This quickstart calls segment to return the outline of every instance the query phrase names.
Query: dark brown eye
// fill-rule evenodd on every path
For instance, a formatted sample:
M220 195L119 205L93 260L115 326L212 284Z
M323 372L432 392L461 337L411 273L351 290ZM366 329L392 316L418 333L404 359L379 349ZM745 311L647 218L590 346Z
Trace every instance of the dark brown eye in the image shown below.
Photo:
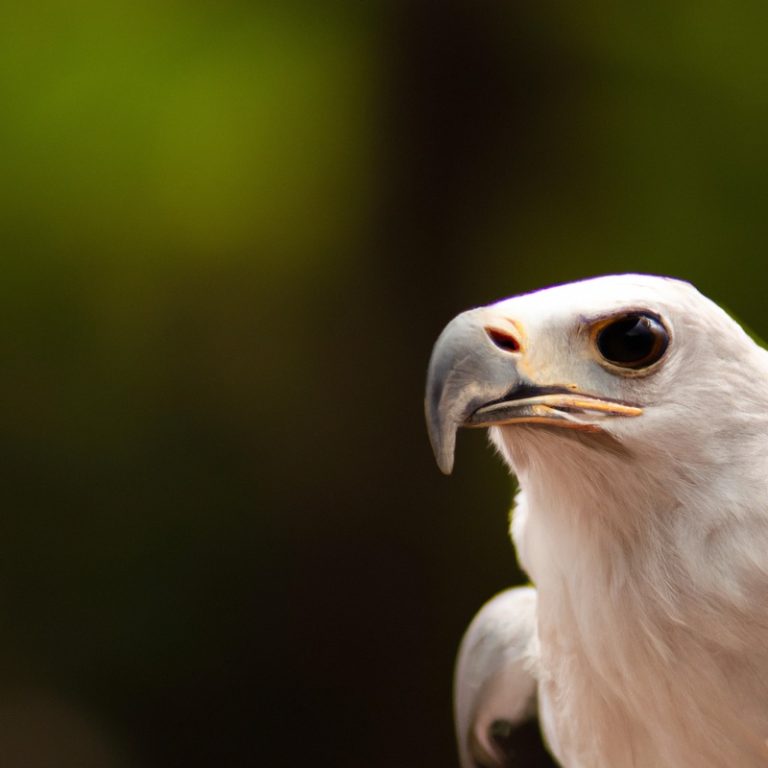
M667 349L669 338L667 331L658 319L651 314L633 313L621 317L604 326L598 333L596 341L598 350L604 359L614 365L635 370L647 367L659 360Z

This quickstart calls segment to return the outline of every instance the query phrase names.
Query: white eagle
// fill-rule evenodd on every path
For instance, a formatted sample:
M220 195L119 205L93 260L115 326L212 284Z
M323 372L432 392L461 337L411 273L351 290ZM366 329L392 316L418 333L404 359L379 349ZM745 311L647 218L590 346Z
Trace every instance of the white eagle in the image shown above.
M749 768L768 765L768 355L735 321L688 283L656 276L618 275L558 286L463 313L450 322L437 341L430 364L426 400L427 425L440 468L451 472L457 427L490 427L490 437L520 484L510 529L519 561L535 586L508 590L490 601L471 623L460 648L456 678L456 720L461 766L515 765L502 749L505 730L537 711L545 742L559 763L568 768Z

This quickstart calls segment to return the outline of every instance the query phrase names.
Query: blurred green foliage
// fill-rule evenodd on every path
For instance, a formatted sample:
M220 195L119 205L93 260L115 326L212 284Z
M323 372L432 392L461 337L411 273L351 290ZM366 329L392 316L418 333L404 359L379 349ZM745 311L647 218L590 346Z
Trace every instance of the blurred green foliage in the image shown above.
M210 260L249 252L267 269L293 271L316 265L317 254L338 245L339 233L358 227L371 165L369 85L372 78L370 34L348 8L307 9L284 4L137 2L50 3L43 8L17 5L5 17L2 33L3 64L0 85L5 106L0 135L4 149L4 222L15 232L46 232L39 249L76 250L83 262L119 259L144 262L144 270L154 272L160 256Z
M5 7L0 28L0 225L3 270L0 280L0 448L5 466L0 569L0 708L17 727L0 729L0 754L18 754L18 765L102 765L242 765L425 766L451 764L450 687L452 656L463 628L482 600L520 576L505 536L510 483L475 433L461 437L456 477L445 481L434 468L421 421L422 383L431 344L445 321L465 307L544 285L605 272L650 271L688 278L764 336L763 253L768 231L768 85L764 42L768 5L744 2L547 5L410 2L57 2Z

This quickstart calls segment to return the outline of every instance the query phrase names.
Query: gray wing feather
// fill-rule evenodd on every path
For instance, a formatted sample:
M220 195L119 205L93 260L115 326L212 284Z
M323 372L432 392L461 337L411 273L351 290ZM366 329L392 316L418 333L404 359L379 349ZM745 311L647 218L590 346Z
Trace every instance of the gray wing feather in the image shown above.
M537 653L536 607L536 590L532 587L521 587L503 591L485 604L472 621L465 634L459 650L455 678L455 719L461 768L475 768L479 765L506 765L499 743L492 738L494 731L519 724L535 713L537 683L534 672Z

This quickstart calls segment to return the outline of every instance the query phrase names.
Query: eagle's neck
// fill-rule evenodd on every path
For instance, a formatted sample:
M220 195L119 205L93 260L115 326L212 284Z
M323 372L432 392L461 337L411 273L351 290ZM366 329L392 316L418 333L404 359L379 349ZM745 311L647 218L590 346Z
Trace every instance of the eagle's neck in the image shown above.
M639 768L671 766L763 765L768 758L768 680L757 679L751 666L756 662L768 670L768 623L762 619L768 578L755 580L755 563L768 575L768 513L750 499L767 499L765 471L736 479L732 475L739 463L722 456L687 456L684 467L672 456L656 462L609 445L591 445L579 437L566 441L532 428L504 449L519 478L521 490L513 523L513 536L521 562L538 589L542 692L552 700L558 739L583 757L583 765Z

